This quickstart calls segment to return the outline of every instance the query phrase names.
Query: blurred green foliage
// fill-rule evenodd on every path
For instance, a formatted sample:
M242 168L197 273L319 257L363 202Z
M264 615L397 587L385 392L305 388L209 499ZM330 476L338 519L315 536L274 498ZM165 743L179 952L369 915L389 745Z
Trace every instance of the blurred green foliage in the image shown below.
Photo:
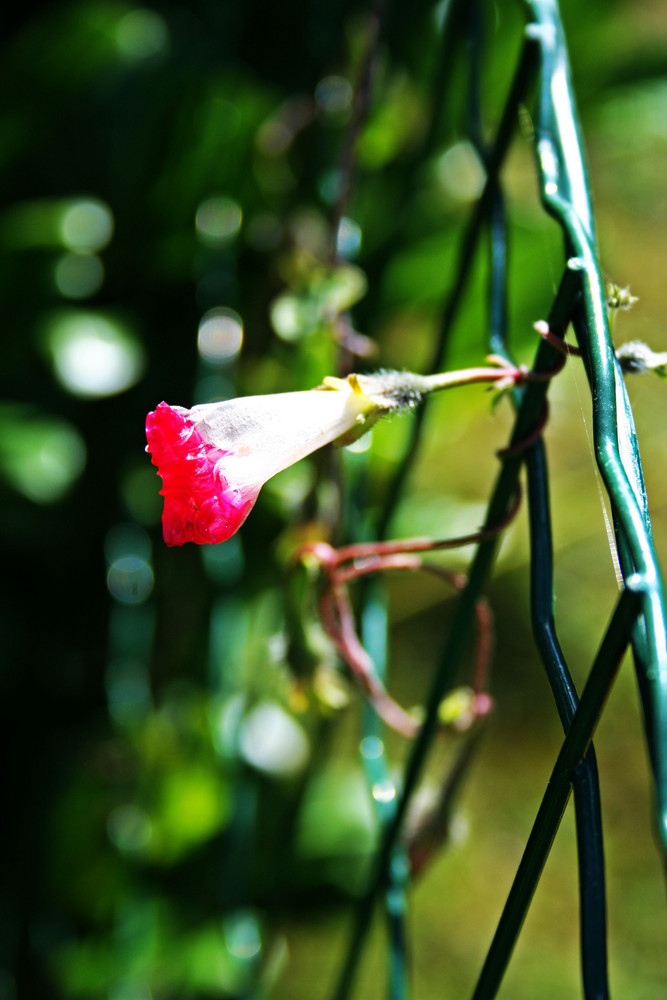
M159 483L144 451L144 414L162 399L183 405L231 396L311 387L345 363L421 369L429 362L463 224L483 181L483 168L464 137L463 52L455 54L446 92L440 91L440 3L386 4L367 120L359 135L357 168L337 227L354 91L373 22L360 2L199 2L138 7L121 1L14 5L4 13L0 291L4 321L0 439L2 519L2 726L6 783L0 997L107 997L112 1000L178 997L327 996L341 952L340 916L362 888L377 831L356 756L358 702L316 624L308 580L301 595L288 558L300 539L334 536L342 512L372 525L404 450L409 417L376 427L369 450L345 454L333 474L330 454L318 454L268 484L241 535L215 550L167 550L161 541ZM415 888L415 986L418 997L466 995L481 961L555 751L558 727L527 631L525 531L517 529L506 539L491 597L497 623L496 718L467 796L470 835ZM562 4L596 191L604 267L641 297L639 308L618 321L618 336L666 350L664 258L667 61L666 4L567 0ZM631 682L626 680L601 730L600 760L608 810L612 973L620 994L651 1000L661 995L666 923L649 827L645 769ZM553 395L551 447L562 641L580 678L614 597L613 577L584 427L589 415L584 378L571 363ZM422 449L391 533L457 535L478 525L509 415L477 390L458 390L429 409ZM505 174L512 222L511 342L522 361L533 357L533 322L544 315L562 264L558 235L536 201L528 111ZM576 991L572 842L566 831L503 996L553 999ZM436 581L402 579L392 588L392 689L406 706L422 699L449 605ZM497 122L520 44L521 8L484 2L489 55L481 80L489 135ZM633 390L658 547L667 552L664 394L643 383ZM478 363L485 353L485 273L479 266L446 365ZM379 958L370 956L363 996L383 994Z

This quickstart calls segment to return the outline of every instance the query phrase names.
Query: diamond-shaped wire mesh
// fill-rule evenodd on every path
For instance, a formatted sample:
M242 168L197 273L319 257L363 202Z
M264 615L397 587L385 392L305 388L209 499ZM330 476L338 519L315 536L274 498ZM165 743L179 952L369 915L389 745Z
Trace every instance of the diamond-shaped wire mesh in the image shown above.
M496 996L572 789L575 803L580 897L580 944L584 995L588 998L608 996L605 889L599 785L592 737L623 654L631 644L643 706L646 735L655 782L656 824L663 851L667 850L667 636L663 583L654 548L634 423L626 389L610 335L605 287L599 264L587 174L570 75L566 43L556 0L525 0L526 22L518 63L496 135L486 144L480 124L479 75L484 56L476 5L455 0L448 7L441 58L445 63L459 47L469 53L468 135L486 169L486 182L463 235L432 367L438 369L475 262L484 254L489 275L488 348L510 359L506 323L508 221L505 216L501 172L524 104L531 109L535 131L536 171L543 208L557 221L563 236L562 276L548 314L548 331L562 342L571 324L583 359L592 398L594 451L610 503L623 582L615 610L600 643L581 698L577 694L558 640L554 616L553 560L546 456L540 434L546 418L549 377L563 359L553 342L541 341L532 368L546 377L515 391L516 420L487 509L486 526L500 524L511 506L523 468L526 472L531 554L531 610L535 644L543 664L566 736L473 996L483 1000ZM474 620L476 603L488 580L499 541L496 535L479 543L440 661L423 725L408 759L396 807L381 812L384 834L370 887L359 905L348 952L335 995L338 1000L349 997L377 900L383 897L390 929L389 972L391 997L408 995L403 931L406 873L399 834L436 730L440 700L452 684ZM366 594L364 639L376 662L382 665L385 651L378 637L385 623L382 596L371 589ZM413 439L381 521L385 531L418 447L421 422L416 419ZM374 763L370 781L383 779L382 765ZM374 734L376 722L366 717L366 735Z

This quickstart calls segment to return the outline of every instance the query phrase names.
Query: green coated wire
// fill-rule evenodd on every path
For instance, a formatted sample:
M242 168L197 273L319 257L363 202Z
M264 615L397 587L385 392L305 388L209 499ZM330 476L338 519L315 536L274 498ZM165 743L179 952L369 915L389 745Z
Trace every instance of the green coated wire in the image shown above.
M384 901L389 940L388 963L388 1000L409 1000L409 988L405 921L407 909L406 890L409 879L409 865L403 845L396 845L388 870ZM361 757L380 830L384 830L393 817L395 806L394 780L388 764L383 736L383 725L375 712L368 706L363 707ZM388 621L386 591L380 580L368 580L362 614L362 641L373 661L379 676L384 680L386 676L387 642Z
M593 745L574 773L574 791L580 894L580 925L583 986L586 1000L605 1000L609 994L607 971L606 900L601 808L598 773ZM540 439L526 453L530 531L531 571L531 609L535 641L547 674L562 724L566 731L571 723L578 704L578 697L557 637L553 613L553 555L546 457L544 444Z
M599 806L593 753L581 764L618 661L631 637L645 703L646 723L656 781L660 837L667 847L667 632L663 586L652 541L641 466L631 412L609 334L603 283L598 265L588 180L581 147L563 32L555 0L524 0L529 13L525 43L495 142L487 159L487 184L465 233L434 356L434 368L440 365L443 351L460 305L482 230L491 217L491 240L498 232L498 251L506 253L497 180L514 128L515 112L538 68L539 78L536 145L541 196L546 209L561 224L565 239L566 266L548 320L550 331L562 339L571 321L581 346L593 396L596 457L610 497L626 585L578 707L553 631L550 584L545 594L534 584L533 607L536 636L546 665L563 688L555 695L564 726L571 722L545 798L475 992L475 1000L495 997L574 782L578 811L578 841L582 887L582 957L586 997L606 997L606 947ZM475 605L490 573L498 543L491 537L478 546L428 700L424 722L407 763L401 793L385 827L371 884L357 911L351 944L335 995L338 1000L348 998L378 895L386 888L406 808L415 789L436 730L438 704L454 680L473 622ZM518 409L511 444L520 445L540 422L547 391L547 381L531 383L514 394ZM485 526L500 522L511 505L524 455L508 451L489 504ZM491 274L492 302L491 332L495 351L505 352L502 277L506 261L492 254L499 271ZM537 466L543 457L539 445L528 455L532 518L538 518L547 474ZM411 465L422 422L417 420L409 450L381 518L384 534ZM538 348L533 370L547 373L557 365L558 353L544 342ZM551 547L543 521L533 532L534 563L540 576L546 564L537 542Z
M505 159L516 128L517 111L529 87L537 68L536 52L533 46L525 46L519 62L504 107L504 111L486 162L487 179L480 198L476 204L467 227L463 235L457 256L456 269L450 286L451 290L444 307L429 370L434 372L442 369L445 350L469 280L495 186L495 180ZM413 420L410 438L399 471L390 487L380 519L378 533L380 538L384 538L417 454L417 448L427 408L428 403L418 409Z
M345 1000L349 996L370 925L376 900L386 885L387 874L409 802L415 790L438 725L438 709L444 695L452 685L456 670L465 650L474 621L476 603L482 593L492 565L498 544L498 536L491 536L479 545L469 574L468 581L458 601L452 626L432 684L421 729L414 742L406 767L402 786L393 815L385 830L379 849L371 882L356 911L349 947L334 995L337 1000ZM488 509L485 525L490 526L502 522L514 498L522 460L520 451L509 454L503 463ZM536 381L528 384L521 397L510 446L520 445L540 420L546 395L547 381ZM566 272L550 315L551 330L565 329L576 291L571 272ZM557 350L543 340L538 347L534 367L536 372L550 372L559 358Z
M575 774L574 790L580 891L580 919L581 957L584 993L587 1000L603 1000L608 997L606 925L606 901L602 823L598 772L593 747ZM553 584L552 547L546 464L543 445L541 440L526 452L531 536L531 603L534 634L564 728L570 723L578 701L575 689L556 636L553 618ZM502 188L496 177L489 205L489 350L512 361L507 345L507 306L508 236ZM483 59L483 37L479 2L469 7L470 37L470 91L468 105L468 133L483 163L488 159L482 124L479 84Z
M651 535L641 465L631 410L610 337L604 285L597 259L588 182L571 84L563 29L555 0L525 0L532 21L527 28L528 39L539 46L541 72L536 137L542 201L563 229L570 268L579 276L583 307L575 316L575 330L586 360L593 404L593 436L597 462L610 499L624 575L639 572L646 582L640 623L633 623L633 649L641 687L648 700L648 734L655 777L659 838L667 856L667 620L663 582Z
M529 3L536 19L529 27L528 38L542 45L540 103L538 122L538 160L543 186L543 201L565 229L567 251L580 254L568 263L573 271L582 275L584 310L572 312L581 320L576 326L581 345L586 348L596 409L596 451L611 497L626 570L639 569L644 572L631 578L642 581L636 592L642 600L646 628L641 634L642 647L637 658L637 616L627 620L626 642L635 633L635 654L640 667L648 662L658 665L652 675L659 681L652 691L654 716L664 717L664 695L660 687L661 662L665 662L664 611L659 572L652 545L640 463L630 408L616 367L607 324L603 287L597 264L586 174L581 153L564 42L555 2ZM486 961L474 998L489 1000L497 991L561 816L545 807L540 815ZM605 941L604 930L591 921L590 928L598 937L582 949L585 980L588 973L587 996L606 996L606 975L602 978ZM586 868L586 854L596 847L590 831L578 835L582 867ZM662 774L656 771L659 801ZM544 803L553 789L553 780ZM537 459L537 449L529 461ZM535 546L538 532L531 539Z
M357 968L371 923L376 899L384 887L406 808L414 791L437 724L437 710L450 678L450 672L441 666L429 699L425 721L410 755L400 795L390 823L385 828L370 886L357 907L348 949L334 993L335 1000L345 1000L350 994ZM432 365L433 371L438 366L465 289L483 226L487 200L491 197L492 183L504 160L514 131L517 111L536 69L535 50L526 46L515 73L487 165L487 184L464 235L450 297L445 308ZM475 605L495 552L495 539L481 548L486 566L478 570L474 586L468 585L459 604L461 625L451 633L461 653L474 618ZM380 519L379 536L384 537L413 460L421 429L424 411L424 406L416 413L411 440ZM504 516L514 495L521 460L504 464L505 478L489 508L488 524L498 523ZM538 419L543 398L543 385L536 383L528 394L529 403L516 426L515 441L526 435L531 423ZM546 371L557 357L552 348L543 343L539 348ZM442 663L449 659L446 653Z
M595 728L629 642L629 635L646 590L646 580L636 574L627 580L601 644L578 706L558 756L495 935L471 1000L492 1000L496 995L527 911L527 905L535 890L569 798L578 764L585 756Z
M580 895L581 958L584 994L587 1000L603 1000L608 997L606 925L606 901L602 823L598 774L594 751L592 747L575 774L574 789ZM553 618L553 585L552 548L546 462L543 443L539 441L526 452L531 540L531 603L534 634L563 725L567 729L577 705L578 698L557 638ZM489 207L489 350L512 361L507 345L508 235L501 184L496 177ZM468 108L468 133L483 163L488 159L483 132L479 87L483 60L483 37L480 3L474 3L469 8L470 38L470 78Z
M409 880L409 865L405 849L397 843L389 865L382 899L389 944L387 956L387 1000L409 1000L406 920L407 910L406 891ZM396 793L395 779L390 768L385 741L385 726L375 711L365 704L362 709L359 754L380 836L393 817ZM360 584L360 613L361 640L374 665L378 677L385 683L387 674L388 616L386 585L381 577L365 577ZM358 540L369 540L369 523L364 510L366 462L366 455L347 455L348 508L346 520L348 534ZM366 928L370 931L371 911Z

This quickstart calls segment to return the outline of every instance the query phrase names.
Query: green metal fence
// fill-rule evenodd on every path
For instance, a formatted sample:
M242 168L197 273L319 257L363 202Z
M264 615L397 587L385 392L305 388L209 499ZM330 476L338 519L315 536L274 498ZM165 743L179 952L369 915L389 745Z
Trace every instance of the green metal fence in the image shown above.
M633 417L610 335L606 292L599 265L590 195L563 29L556 0L525 0L526 21L520 56L494 141L485 144L480 124L479 71L485 57L480 5L455 0L447 6L439 78L443 87L452 53L464 48L468 54L468 136L486 167L486 183L463 235L433 361L433 370L441 369L450 332L464 300L473 265L484 254L488 271L488 349L511 360L507 329L508 229L503 200L502 169L524 105L531 110L535 131L536 172L544 210L556 220L563 234L562 276L552 304L545 303L549 332L562 342L571 324L583 359L592 399L594 451L609 498L623 582L613 615L602 635L581 697L577 693L559 642L554 614L553 568L547 464L540 433L545 421L550 374L558 371L563 361L555 339L539 343L532 370L545 376L514 390L515 424L487 509L486 527L502 523L512 505L519 480L525 468L531 549L531 612L535 645L548 678L565 736L508 898L473 994L477 1000L496 996L570 795L574 791L579 869L583 995L589 999L608 996L604 874L599 786L592 737L624 652L631 644L643 707L646 737L655 782L656 826L663 852L667 849L667 639L663 584L655 553ZM492 570L499 538L493 532L478 544L439 663L422 726L409 756L396 801L377 806L383 834L370 884L357 909L348 950L335 995L340 1000L350 996L376 907L382 904L388 917L390 995L396 999L408 996L404 925L408 869L400 836L404 821L437 728L439 704L451 686L475 621L475 608ZM385 657L386 607L380 586L365 589L363 640L381 669ZM422 420L415 420L413 438L380 522L384 534L418 450ZM387 779L387 762L382 758L364 762L372 784ZM378 722L369 712L365 719L365 736L378 735Z

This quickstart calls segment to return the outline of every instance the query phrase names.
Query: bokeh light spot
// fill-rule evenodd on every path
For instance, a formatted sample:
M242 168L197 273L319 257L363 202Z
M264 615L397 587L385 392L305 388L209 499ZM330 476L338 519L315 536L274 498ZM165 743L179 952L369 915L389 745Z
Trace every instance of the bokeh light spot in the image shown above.
M324 112L333 116L338 116L349 110L351 106L353 94L353 89L349 81L339 76L332 75L324 78L317 84L315 91L315 97L318 105Z
M154 579L152 570L147 561L135 555L121 556L112 562L109 568L107 576L107 586L112 596L122 604L133 605L141 603L148 597L153 588Z
M119 50L125 55L132 59L142 59L150 57L166 50L169 42L169 36L167 26L164 20L156 11L143 8L136 8L123 16L119 21L116 27L115 37Z
M147 845L150 840L152 832L150 819L144 810L133 804L128 804L114 808L107 819L107 832L110 840L119 850L130 852L139 850Z
M467 202L475 200L480 194L483 188L486 178L485 170L472 144L467 141L460 141L451 146L437 161L437 171L439 179L445 190L450 196L458 201Z
M97 199L81 199L71 203L64 209L60 221L60 237L63 244L69 249L76 252L96 252L108 245L113 233L113 216L109 206Z
M373 798L380 803L388 803L394 800L396 796L396 789L394 785L391 781L382 781L373 785L371 792Z
M272 326L277 335L282 339L289 342L298 340L304 333L308 326L310 318L307 314L307 308L300 299L292 295L280 295L272 304L270 308L270 317Z
M232 240L238 233L241 227L242 219L242 210L240 205L229 197L219 195L209 198L201 203L197 209L195 219L195 223L198 236L203 243L212 246L221 246Z
M247 716L241 726L239 743L241 754L248 763L259 770L275 776L288 777L296 774L304 768L309 754L309 744L303 729L278 703L269 701L258 704Z
M150 564L151 554L151 544L149 536L144 529L137 525L129 523L122 523L112 528L108 533L105 540L105 554L109 567L107 578L108 589L114 598L123 604L132 605L142 603L152 591L154 579Z
M228 917L225 923L225 938L228 950L235 958L246 961L253 958L259 954L261 949L261 940L257 918L251 910L238 912Z
M224 363L230 361L240 352L243 341L243 323L241 317L231 309L221 307L209 311L201 320L198 333L198 351L204 359L213 363Z
M318 190L323 201L332 206L339 198L341 193L342 175L339 168L332 168L323 172L318 179Z
M59 257L56 263L54 271L54 281L59 292L68 299L82 299L92 296L101 288L104 278L104 268L100 259L95 254L67 253Z
M337 236L337 250L338 256L344 259L350 259L356 257L361 248L362 234L360 226L353 220L347 217L343 217L340 221Z
M384 754L384 744L378 737L372 736L368 736L361 741L360 748L361 755L368 760L377 760Z
M47 335L47 340L52 356L56 376L64 388L76 395L86 398L106 397L126 390L136 383L144 370L144 356L141 347L118 322L96 313L69 312L60 314L52 320Z
M86 449L82 438L72 426L60 419L34 418L18 409L8 408L0 411L0 471L15 489L35 503L50 503L59 500L70 488L85 466L86 458Z

